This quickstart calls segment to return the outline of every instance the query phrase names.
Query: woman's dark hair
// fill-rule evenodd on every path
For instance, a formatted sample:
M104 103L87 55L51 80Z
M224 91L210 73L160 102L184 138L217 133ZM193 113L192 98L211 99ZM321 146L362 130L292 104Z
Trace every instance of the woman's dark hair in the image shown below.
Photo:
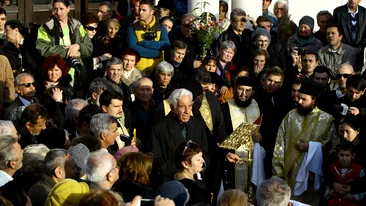
M174 26L174 20L169 16L166 16L162 17L159 21L160 25L161 24L166 20L168 20L172 22Z
M349 126L354 130L362 129L361 128L361 123L362 121L358 118L360 117L352 115L349 115L345 116L345 117L341 119L340 124L341 125L343 124L347 124Z
M0 189L0 195L10 201L13 205L20 206L25 206L27 202L27 195L20 181L16 179L14 179L14 180L7 183L3 186Z
M59 80L67 75L69 70L68 66L62 57L58 54L55 55L46 57L43 62L42 73L43 77L48 81L48 70L53 69L55 66L56 65L61 69L62 73L62 75Z
M226 1L219 1L219 7L223 7L223 8L227 15L228 9L228 5Z
M210 83L211 81L211 77L210 72L206 70L207 69L201 67L201 69L200 67L194 75L194 78L198 81L204 83Z
M70 0L53 0L53 5L52 5L53 7L55 3L62 3L67 7L71 6L70 5Z
M10 20L5 23L5 27L8 26L10 26L13 31L16 27L17 28L20 34L24 37L28 36L29 35L29 31L27 27L25 27L23 23L18 20Z
M207 56L203 59L202 63L203 65L207 65L210 61L214 61L216 65L216 58L213 56Z
M201 147L197 144L193 142L182 142L182 143L178 145L174 151L175 151L175 165L178 171L180 171L184 169L183 165L182 164L183 161L186 161L190 163L193 156L198 154L203 151L202 150Z
M87 12L82 16L81 21L82 25L85 26L88 24L97 23L99 23L99 19L97 15L95 13L89 12Z

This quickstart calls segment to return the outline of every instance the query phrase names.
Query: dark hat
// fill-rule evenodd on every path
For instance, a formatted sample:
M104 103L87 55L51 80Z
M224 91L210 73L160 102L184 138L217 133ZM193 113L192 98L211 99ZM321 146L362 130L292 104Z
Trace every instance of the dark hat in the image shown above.
M18 28L19 32L23 35L30 33L28 31L28 30L21 21L17 20L10 20L5 23L5 27L8 26L8 25L13 27Z
M192 78L185 78L179 81L178 89L179 88L183 88L189 90L193 95L193 101L204 92L203 91L201 84L196 80Z
M305 16L301 18L299 22L299 27L301 24L305 24L309 26L312 31L314 28L314 19L312 17L308 16Z
M218 74L214 72L210 72L211 78L211 82L209 83L218 84L216 85L221 85L223 83L222 79Z
M305 79L301 82L301 86L299 92L305 94L313 96L318 97L323 93L325 92L325 87L321 84L309 79Z
M238 77L236 81L236 86L243 85L245 86L249 86L253 88L253 90L255 90L257 83L255 79L249 77L243 76L245 77Z
M185 206L188 201L190 197L188 190L185 187L182 183L176 180L172 180L174 181L169 181L162 184L156 191L154 196L160 195L161 197L168 198L174 201L175 205L178 206Z
M266 29L262 28L258 28L252 33L251 37L251 41L254 42L256 41L259 36L264 35L262 36L267 36L270 42L271 40L271 36Z

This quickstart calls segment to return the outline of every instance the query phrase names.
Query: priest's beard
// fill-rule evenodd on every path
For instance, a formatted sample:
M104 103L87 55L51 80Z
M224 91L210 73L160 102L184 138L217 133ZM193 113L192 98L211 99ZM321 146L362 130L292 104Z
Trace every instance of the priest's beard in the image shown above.
M237 106L244 108L248 107L250 105L253 98L252 96L248 98L248 99L244 101L240 100L237 94L235 94L234 99Z
M300 115L305 116L309 114L314 110L315 106L315 104L311 104L311 105L305 107L299 104L297 104L297 111Z

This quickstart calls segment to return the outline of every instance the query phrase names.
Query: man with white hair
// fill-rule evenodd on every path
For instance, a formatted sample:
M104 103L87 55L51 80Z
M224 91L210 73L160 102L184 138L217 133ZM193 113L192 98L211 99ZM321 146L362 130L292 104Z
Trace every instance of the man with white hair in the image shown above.
M0 187L4 185L8 182L13 180L13 177L14 173L22 167L23 151L20 146L16 139L11 136L4 136L0 138Z
M3 136L9 135L18 140L19 136L19 135L15 127L11 121L1 120L0 121L0 135Z
M86 167L86 179L90 182L90 186L91 190L105 190L110 192L118 199L116 200L122 201L121 196L111 190L115 182L119 179L119 175L120 165L111 154L104 150L97 150L99 151L92 152L89 156L87 160Z
M258 187L256 195L257 205L260 206L286 206L290 205L295 206L305 206L308 204L304 204L296 201L290 200L291 196L291 189L287 183L281 179L277 177L273 177L271 178L266 180Z
M190 140L198 144L202 148L205 160L207 160L208 145L205 130L205 123L195 117L191 116L193 96L191 92L185 89L175 89L169 97L171 112L152 128L152 132L148 141L148 148L154 155L154 162L155 162L152 175L155 175L152 183L159 185L162 181L171 179L177 170L174 161L174 148L183 142L186 142Z

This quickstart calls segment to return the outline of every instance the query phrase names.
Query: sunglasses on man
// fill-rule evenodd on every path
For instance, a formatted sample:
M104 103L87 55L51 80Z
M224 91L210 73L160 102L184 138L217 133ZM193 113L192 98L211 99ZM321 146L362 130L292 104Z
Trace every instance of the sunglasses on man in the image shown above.
M30 88L31 86L35 87L37 83L35 82L29 82L31 83L26 83L18 85L19 86L23 86L27 88Z

